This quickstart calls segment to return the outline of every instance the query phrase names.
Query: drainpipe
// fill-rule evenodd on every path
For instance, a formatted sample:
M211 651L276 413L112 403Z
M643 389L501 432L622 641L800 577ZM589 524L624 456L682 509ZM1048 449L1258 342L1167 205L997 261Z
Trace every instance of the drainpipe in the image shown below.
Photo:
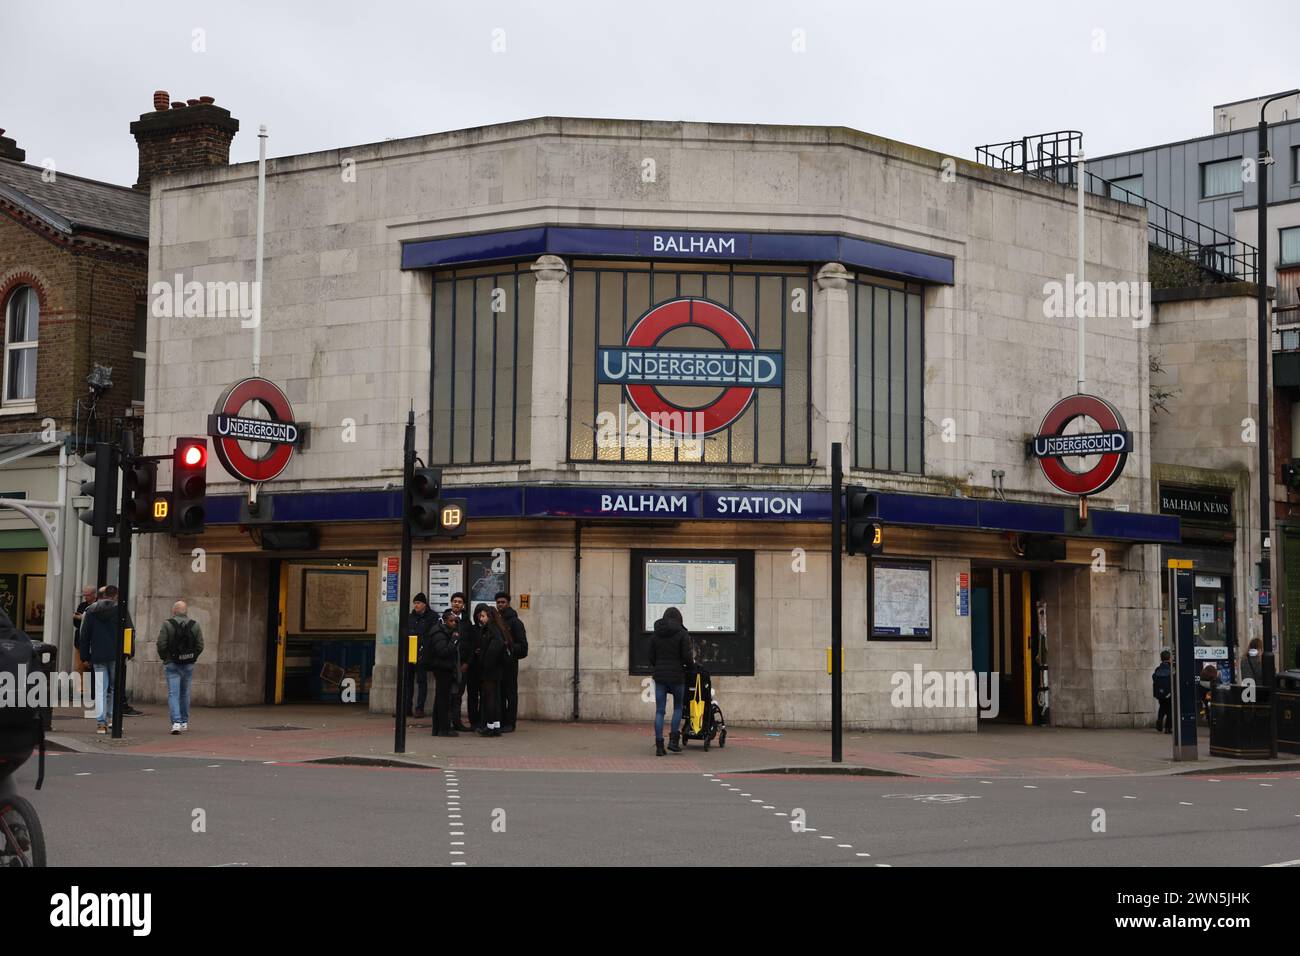
M581 589L580 581L581 573L581 539L582 521L575 521L574 528L574 595L573 638L574 649L573 664L573 721L580 721L580 611Z

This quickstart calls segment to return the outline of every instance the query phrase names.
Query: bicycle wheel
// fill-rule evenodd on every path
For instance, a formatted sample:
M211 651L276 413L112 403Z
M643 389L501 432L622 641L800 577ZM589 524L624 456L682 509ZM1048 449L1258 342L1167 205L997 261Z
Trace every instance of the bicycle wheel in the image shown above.
M4 844L0 849L0 865L15 867L31 866L46 867L46 850L43 831L34 807L28 800L15 795L5 798L0 798L0 838Z

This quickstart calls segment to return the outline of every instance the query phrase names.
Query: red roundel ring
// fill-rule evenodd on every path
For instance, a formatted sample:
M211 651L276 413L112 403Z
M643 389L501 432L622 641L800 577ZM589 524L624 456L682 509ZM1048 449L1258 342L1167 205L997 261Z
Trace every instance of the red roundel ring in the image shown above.
M1038 460L1046 478L1058 489L1069 494L1081 496L1095 495L1110 486L1121 475L1128 452L1111 452L1100 455L1100 460L1088 471L1080 473L1067 468L1060 457L1043 457ZM1038 430L1038 437L1052 437L1061 435L1071 422L1080 417L1092 418L1106 431L1127 431L1126 426L1118 410L1108 402L1095 396L1084 394L1075 394L1060 400L1048 412Z
M664 303L650 310L633 326L626 339L626 347L651 349L665 335L676 328L698 326L713 332L733 351L753 351L757 345L742 319L723 307L705 299L681 298ZM702 427L695 437L711 435L732 425L744 412L753 399L756 389L751 386L726 387L720 397L710 405L699 409L680 408L664 398L653 385L640 384L626 386L630 402L648 419L655 420L650 416L684 412L699 413L702 417Z
M214 436L214 451L219 461L233 477L251 483L259 483L273 479L283 471L293 454L294 446L286 444L273 444L269 453L260 459L249 456L241 447L238 439ZM251 401L259 402L268 410L276 421L293 422L293 412L288 399L277 385L264 378L247 378L230 385L219 399L217 405L217 414L236 416L244 405Z

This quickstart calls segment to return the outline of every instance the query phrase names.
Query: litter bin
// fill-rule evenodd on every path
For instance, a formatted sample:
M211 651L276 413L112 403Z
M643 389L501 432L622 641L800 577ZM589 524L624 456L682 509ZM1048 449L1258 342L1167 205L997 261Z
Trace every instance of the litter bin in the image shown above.
M1212 756L1246 759L1266 759L1270 758L1271 708L1268 689L1254 688L1255 701L1248 702L1241 699L1246 688L1242 685L1217 685L1212 689L1210 732L1210 752Z
M1300 753L1300 670L1286 670L1278 673L1276 677L1278 701L1278 735L1277 742L1279 751L1291 753Z

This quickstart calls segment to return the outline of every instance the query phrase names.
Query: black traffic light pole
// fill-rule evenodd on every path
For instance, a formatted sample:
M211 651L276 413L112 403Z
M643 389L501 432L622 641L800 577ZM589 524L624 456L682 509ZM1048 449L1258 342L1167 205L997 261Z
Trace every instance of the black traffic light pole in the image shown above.
M1270 721L1270 758L1277 758L1277 728L1276 663L1273 649L1272 616L1274 604L1272 592L1272 566L1270 530L1272 514L1273 464L1270 458L1270 362L1272 343L1269 327L1268 288L1268 183L1270 155L1266 109L1272 101L1297 94L1298 89L1271 96L1261 106L1258 129L1257 202L1258 247L1257 260L1257 368L1259 460L1259 504L1261 549L1260 590L1268 590L1268 605L1260 608L1262 628L1262 678L1269 695Z
M832 536L831 545L831 622L832 758L832 762L842 762L843 719L842 714L842 553L842 445L834 442L831 449L832 490L831 511Z
M130 585L130 569L132 550L132 523L130 515L132 495L126 476L134 465L134 433L129 429L123 429L121 440L122 449L121 460L123 475L121 482L121 506L117 524L119 541L119 573L114 670L111 737L119 740L122 734L125 670L126 663L125 638L128 621L127 611Z
M400 565L399 596L400 607L397 640L397 667L394 746L394 752L398 754L405 753L407 685L407 660L409 640L408 630L410 607L410 577L412 554L412 538L410 517L411 507L411 488L415 459L415 434L414 415L413 410L408 412L408 421L405 427L403 466L402 540Z

